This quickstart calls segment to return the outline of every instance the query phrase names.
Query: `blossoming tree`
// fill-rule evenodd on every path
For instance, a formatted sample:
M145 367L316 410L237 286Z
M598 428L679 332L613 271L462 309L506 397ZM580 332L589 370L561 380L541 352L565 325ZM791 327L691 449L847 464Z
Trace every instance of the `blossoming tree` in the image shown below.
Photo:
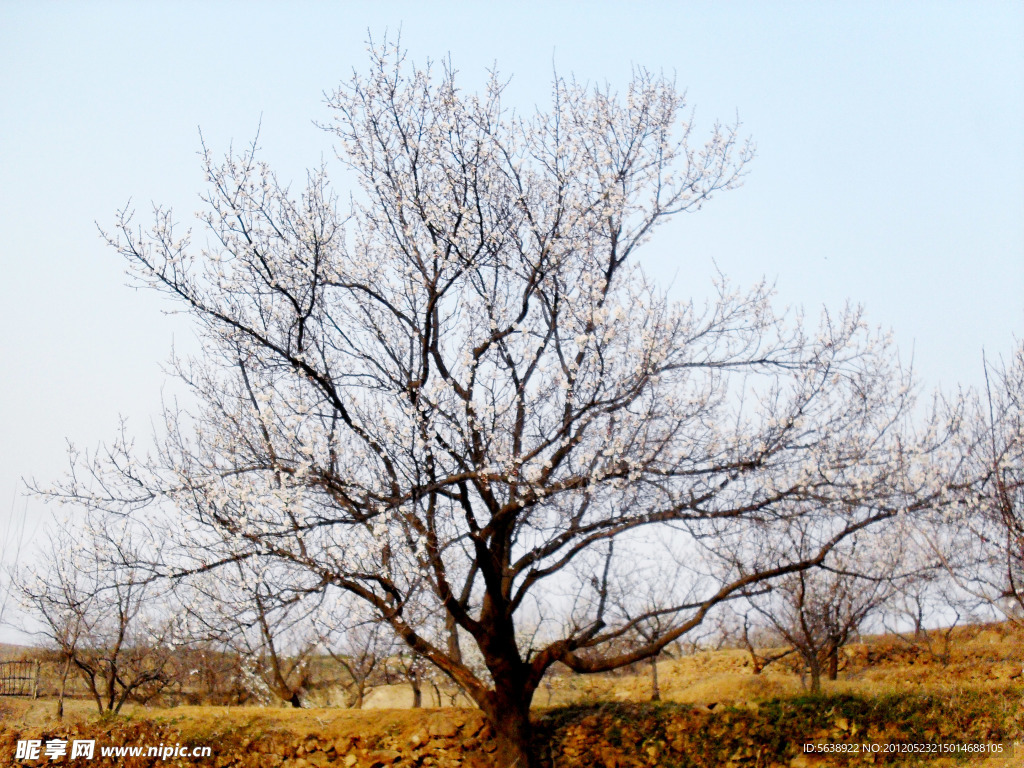
M196 247L161 207L149 232L138 230L125 210L110 237L140 282L168 295L194 318L204 343L199 357L175 363L196 405L166 410L159 452L146 459L121 440L79 464L55 494L104 509L166 521L176 568L200 572L249 558L274 559L321 588L339 588L362 601L408 645L455 681L486 712L497 734L501 765L530 765L528 711L534 692L554 662L590 674L648 659L699 624L714 606L766 580L815 565L843 537L906 506L916 488L903 427L910 389L886 340L866 330L857 310L823 317L816 334L772 309L766 286L738 292L722 280L714 301L673 303L642 271L638 252L662 221L701 208L716 192L737 187L753 154L734 129L717 126L696 146L680 92L667 80L638 70L623 95L556 78L550 108L524 117L503 106L503 84L494 77L480 96L460 91L453 70L411 67L395 47L373 49L371 69L329 96L338 156L360 185L343 210L322 167L312 171L301 194L293 195L251 149L218 162L205 147L207 247ZM837 509L812 552L734 558L750 542L823 508ZM727 549L729 567L712 564Z
M1024 342L1018 342L1009 360L994 364L985 363L985 392L972 391L949 406L950 419L963 420L963 427L958 430L955 457L946 471L950 478L949 502L929 530L931 546L959 587L1017 623L1024 622Z

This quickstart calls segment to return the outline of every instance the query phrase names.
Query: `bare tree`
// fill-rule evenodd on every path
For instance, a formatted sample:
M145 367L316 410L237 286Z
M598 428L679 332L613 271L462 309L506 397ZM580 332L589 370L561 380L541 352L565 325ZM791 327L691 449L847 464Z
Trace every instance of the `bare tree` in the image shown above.
M672 82L638 70L623 96L557 78L550 110L523 117L502 106L503 83L494 76L480 97L459 91L453 70L413 69L388 45L373 50L370 70L330 96L339 156L361 185L348 213L340 213L324 167L311 172L305 190L296 198L257 157L256 147L218 163L206 149L208 247L197 251L176 229L171 211L157 208L153 231L143 235L124 211L110 239L142 283L168 295L195 318L205 343L200 358L175 363L197 404L190 410L166 409L159 452L147 462L122 438L93 456L73 456L73 472L52 494L165 526L161 568L204 571L256 557L274 559L363 601L416 653L443 671L483 709L496 730L500 765L529 765L529 704L546 671L557 662L580 673L604 672L653 657L700 624L713 606L754 585L820 564L842 538L906 507L920 490L904 467L916 449L902 438L911 389L884 337L867 331L857 310L823 317L816 331L774 312L765 285L741 293L722 281L710 303L672 303L636 264L638 251L662 221L701 208L716 192L738 186L753 150L720 125L697 147L681 95ZM843 508L816 549L722 570L711 567L716 554L737 552L754 531L787 530L793 517L814 518L823 506ZM639 574L665 579L660 558L676 558L659 605L623 612L610 599ZM409 612L437 616L445 628L439 638L421 631Z
M719 635L726 644L742 647L749 654L754 675L759 675L770 665L793 654L796 649L787 645L784 637L771 627L771 622L759 618L760 614L745 604L739 609L732 605L731 610L719 614L717 623Z
M410 686L412 693L412 708L417 709L423 707L423 693L424 683L429 683L434 693L437 705L442 707L442 697L440 688L431 673L431 669L427 660L413 653L398 653L394 661L399 676Z
M66 680L74 668L86 683L100 713L118 713L129 697L144 702L171 684L171 664L178 637L172 608L164 600L167 588L142 567L138 547L154 545L124 520L115 521L100 515L89 515L76 522L63 522L49 538L47 549L18 572L17 589L23 602L43 628L39 631L57 646L63 663L57 709L58 718L62 717Z
M1012 617L1024 616L1024 342L1020 342L1009 365L999 367L986 366L986 391L977 423L974 463L978 479L977 498L972 500L983 531L981 540L989 554L989 561L996 576L990 584L994 587L1002 586L998 597L1013 607L1006 613Z
M366 696L373 686L386 681L388 676L386 667L389 659L396 650L395 639L390 627L373 616L367 617L359 605L353 606L350 601L338 600L329 605L329 610L322 610L314 616L314 625L321 645L344 672L340 683L346 694L346 707L359 709L363 707Z
M940 565L926 564L914 574L898 582L896 591L886 603L884 625L887 631L909 645L923 647L931 657L944 666L950 664L952 647L952 637L958 625L965 619L974 619L973 609L977 604L977 600L959 589L956 583Z
M220 643L195 638L192 633L186 632L183 645L177 648L174 659L175 677L174 695L181 700L189 704L230 705L240 705L252 701L252 694L245 686L246 681L241 656Z
M242 677L257 698L268 696L297 708L302 706L302 697L310 681L310 663L318 652L320 641L314 618L320 604L320 596L302 588L301 580L292 578L279 564L261 557L235 561L215 572L205 571L180 579L178 590L183 596L192 640L208 643L240 658Z
M24 608L41 621L41 632L57 651L60 676L56 714L57 719L63 719L67 681L75 660L80 638L88 628L88 615L94 612L94 581L81 573L83 564L56 555L44 568L24 567L13 573L13 582ZM59 527L50 538L53 553L69 553L74 551L74 541L65 527Z
M822 564L814 568L790 574L773 584L770 591L751 598L750 602L754 609L799 655L810 678L810 691L820 693L822 676L837 680L840 651L872 612L878 611L892 594L897 577L892 568L899 557L886 556L877 548L851 537L841 549L834 549ZM891 538L885 537L890 549L897 546Z

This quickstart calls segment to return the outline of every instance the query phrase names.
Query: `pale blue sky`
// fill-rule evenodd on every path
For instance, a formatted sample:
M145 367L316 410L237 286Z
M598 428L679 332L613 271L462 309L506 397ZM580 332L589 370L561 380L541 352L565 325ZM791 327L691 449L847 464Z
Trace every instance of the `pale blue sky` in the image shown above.
M492 63L512 78L509 95L521 110L547 102L552 69L585 80L624 85L634 64L671 73L688 92L700 127L738 115L759 149L745 186L663 230L647 251L648 268L673 279L677 295L705 295L714 266L742 285L766 275L777 283L780 300L809 310L861 301L872 323L890 328L926 388L979 382L982 346L992 355L1004 354L1024 331L1024 4L1019 2L641 3L65 3L0 1L0 309L3 332L0 379L0 523L7 514L23 475L53 478L64 468L66 438L89 448L113 434L121 413L144 438L158 406L169 343L191 344L186 323L161 315L157 296L128 289L119 258L99 241L94 221L107 226L130 197L145 223L151 200L173 204L185 220L199 207L198 127L215 150L250 141L262 116L261 147L283 177L302 180L304 167L333 156L328 138L311 123L326 116L322 93L366 64L365 37L399 30L415 62L450 54L468 89L477 86Z

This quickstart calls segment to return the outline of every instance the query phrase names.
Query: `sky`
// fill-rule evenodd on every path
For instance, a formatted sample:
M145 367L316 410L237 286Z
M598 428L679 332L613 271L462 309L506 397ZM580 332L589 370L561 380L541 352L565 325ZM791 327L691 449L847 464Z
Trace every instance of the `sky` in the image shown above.
M1024 333L1024 4L1017 2L546 2L484 3L0 2L0 525L1 537L13 515L38 532L49 511L39 499L25 496L23 478L54 481L67 469L67 442L89 449L112 437L122 416L144 443L168 385L162 366L172 348L195 349L190 326L156 295L129 285L122 261L98 234L129 201L146 224L154 202L172 206L185 224L201 206L200 134L217 154L249 143L258 131L262 155L284 178L303 183L306 168L334 158L330 138L313 124L328 117L323 94L367 66L366 40L398 35L414 63L450 57L465 90L477 89L493 66L509 78L509 102L526 113L548 102L552 73L623 89L635 66L666 73L687 93L700 137L716 120L739 121L758 149L744 185L662 229L640 258L680 298L707 296L716 269L741 286L765 277L776 286L779 302L811 313L862 303L869 323L892 330L904 361L912 362L923 391L981 383L982 356L1005 356Z

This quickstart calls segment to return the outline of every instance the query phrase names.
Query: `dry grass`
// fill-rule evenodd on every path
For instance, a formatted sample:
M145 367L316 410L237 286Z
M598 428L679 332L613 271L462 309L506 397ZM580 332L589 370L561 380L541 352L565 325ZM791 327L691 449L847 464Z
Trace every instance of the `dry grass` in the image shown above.
M870 696L935 692L965 689L984 691L1024 683L1024 631L1010 623L960 627L953 632L950 659L945 663L923 643L912 644L893 636L873 636L844 648L840 675L836 681L822 680L824 695L852 694ZM770 666L759 675L754 674L749 655L743 650L727 649L701 652L678 659L659 662L658 673L662 701L703 705L721 703L737 705L803 694L804 688L793 656ZM538 692L535 703L541 706L560 706L604 701L635 702L649 701L653 690L649 665L642 665L633 673L615 676L565 676L552 678Z
M966 688L980 691L1023 683L1024 631L1007 623L958 628L953 634L950 657L946 665L923 644L912 645L894 636L869 637L846 647L838 681L823 681L823 693L873 696L933 692ZM725 648L658 662L659 681L662 701L699 705L722 704L740 705L800 695L804 690L796 666L787 659L772 665L756 676L746 651ZM585 676L564 674L548 676L534 698L535 707L543 708L606 702L649 702L652 692L650 666L644 663L627 674ZM368 710L397 710L411 708L414 696L409 685L390 685L371 689L363 706ZM53 701L41 701L26 705L23 699L7 698L9 713L0 717L38 719L54 707ZM448 691L437 692L427 683L422 690L424 708L471 707L471 702ZM90 699L69 699L65 707L69 718L92 717L96 711ZM333 713L340 699L327 691L319 691L309 702ZM256 712L275 712L275 717L294 718L287 708L252 708ZM125 715L163 712L127 704ZM251 708L240 707L211 707L200 710L242 712ZM196 709L191 707L176 707L166 711L182 713ZM18 657L24 657L26 649L18 648Z
M43 698L36 700L26 697L0 697L0 723L22 727L42 727L55 723L56 700ZM65 720L73 723L90 721L97 716L96 706L92 701L81 699L66 699L65 704Z
M534 698L539 720L565 722L569 732L580 729L580 744L590 744L597 736L588 736L582 724L592 717L611 718L640 732L656 734L673 722L683 723L703 716L715 722L750 722L739 732L726 724L722 744L751 728L759 729L758 743L777 743L782 734L771 731L775 708L786 715L789 730L820 715L815 708L851 707L849 717L883 725L888 720L927 728L950 728L947 735L966 734L982 720L991 721L994 732L1024 738L1024 677L1024 631L1004 624L961 628L952 634L953 646L946 664L923 645L912 645L893 637L870 637L846 647L838 681L823 681L823 699L806 699L796 665L778 662L756 676L745 650L704 651L658 664L663 709L644 706L651 694L650 666L645 664L626 674L593 676L553 675ZM364 711L324 708L184 706L163 709L126 705L119 722L151 725L186 733L199 742L245 744L246 739L287 742L309 737L342 743L356 737L408 744L440 724L483 722L481 712L470 708L430 708L411 711L412 693L408 686L385 686L370 692ZM0 724L16 728L44 728L54 725L54 701L0 697ZM94 703L84 699L68 699L65 708L68 723L88 723L97 719ZM438 704L430 685L423 688L424 705ZM1024 765L1020 754L1015 761L990 762L1000 766ZM709 750L713 741L693 747ZM598 724L596 733L604 733L605 724Z

